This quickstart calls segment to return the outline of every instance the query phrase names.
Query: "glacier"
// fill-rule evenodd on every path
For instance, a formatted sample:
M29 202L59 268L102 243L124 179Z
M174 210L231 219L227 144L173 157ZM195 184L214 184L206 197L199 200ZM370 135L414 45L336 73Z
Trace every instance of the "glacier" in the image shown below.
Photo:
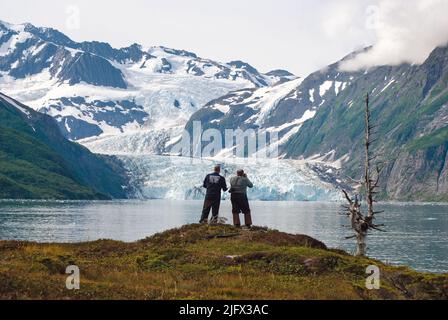
M314 167L324 165L324 163L296 160L258 159L201 159L170 156L148 155L122 155L118 157L131 174L131 183L136 191L133 197L143 199L199 200L203 199L205 190L202 186L205 175L211 172L214 166L218 164L222 166L222 173L228 181L237 169L243 168L254 184L254 188L248 191L248 195L251 200L272 201L337 201L341 199L341 193L336 184L325 180ZM230 194L224 193L223 198L228 198Z

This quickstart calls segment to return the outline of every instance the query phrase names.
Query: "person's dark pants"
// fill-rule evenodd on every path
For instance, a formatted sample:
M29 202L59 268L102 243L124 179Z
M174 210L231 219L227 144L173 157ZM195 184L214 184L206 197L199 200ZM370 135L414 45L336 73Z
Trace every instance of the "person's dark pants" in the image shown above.
M252 225L251 211L248 200L247 195L245 194L232 193L231 197L232 207L233 221L235 226L239 227L241 226L240 217L240 213L243 213L245 217L245 225L249 227Z
M212 212L212 221L217 220L219 213L221 199L221 195L207 195L205 199L201 218L200 223L207 223L210 212L211 210Z

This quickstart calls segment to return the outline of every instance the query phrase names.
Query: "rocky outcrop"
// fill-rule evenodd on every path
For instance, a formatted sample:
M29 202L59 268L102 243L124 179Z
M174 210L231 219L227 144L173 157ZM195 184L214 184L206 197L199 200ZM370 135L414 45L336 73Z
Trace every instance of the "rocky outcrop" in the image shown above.
M447 168L448 164L447 160L448 142L446 142L442 145L421 150L403 152L392 162L384 175L385 181L385 189L389 199L398 200L418 200L423 199L429 201L448 201L448 186L447 181L448 175Z
M61 81L68 81L70 85L73 85L82 82L98 86L105 86L126 89L127 85L124 79L122 72L118 69L112 66L110 62L103 58L89 53L78 53L69 61L64 65L62 70L58 76Z

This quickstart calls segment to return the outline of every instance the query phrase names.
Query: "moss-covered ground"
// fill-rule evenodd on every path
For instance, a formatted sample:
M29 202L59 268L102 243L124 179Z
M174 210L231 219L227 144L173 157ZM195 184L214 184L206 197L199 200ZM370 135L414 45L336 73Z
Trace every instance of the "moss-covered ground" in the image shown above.
M168 231L134 243L128 243L106 240L76 244L41 244L25 242L0 241L0 299L275 299L448 299L448 275L438 275L418 273L405 267L393 267L374 260L354 257L342 251L327 249L324 244L307 236L287 234L261 228L245 231L225 225L190 225ZM369 291L366 286L366 267L373 264L379 266L381 273L381 289ZM66 288L66 268L69 264L80 267L80 290L70 290Z

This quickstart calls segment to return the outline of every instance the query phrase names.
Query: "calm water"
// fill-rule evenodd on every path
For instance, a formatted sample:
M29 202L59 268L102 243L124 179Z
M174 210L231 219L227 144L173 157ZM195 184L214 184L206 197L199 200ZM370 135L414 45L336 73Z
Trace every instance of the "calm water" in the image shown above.
M78 242L102 239L112 239L130 242L144 238L158 232L190 223L195 223L199 219L202 203L198 201L161 201L79 202L36 202L0 201L0 240L25 240L41 242ZM375 232L368 240L370 256L392 264L407 265L421 271L448 272L448 205L381 204L381 208L387 212L378 217L378 221L387 225L387 233ZM252 202L254 223L287 232L307 234L321 240L331 247L344 249L350 252L354 250L353 240L344 240L352 232L342 225L348 224L347 217L338 214L341 205L334 203L295 202ZM222 207L222 215L231 221L230 202L225 200Z

